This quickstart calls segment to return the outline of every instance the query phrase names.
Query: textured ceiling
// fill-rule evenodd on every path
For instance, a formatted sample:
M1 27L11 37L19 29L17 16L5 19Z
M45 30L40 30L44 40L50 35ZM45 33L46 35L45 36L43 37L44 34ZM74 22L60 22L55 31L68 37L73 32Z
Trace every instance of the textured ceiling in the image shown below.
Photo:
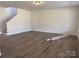
M79 6L79 1L43 1L43 3L39 5L34 5L32 2L34 1L0 1L0 6L9 7L14 7L25 8L31 10L36 10L49 9L62 7L66 7Z

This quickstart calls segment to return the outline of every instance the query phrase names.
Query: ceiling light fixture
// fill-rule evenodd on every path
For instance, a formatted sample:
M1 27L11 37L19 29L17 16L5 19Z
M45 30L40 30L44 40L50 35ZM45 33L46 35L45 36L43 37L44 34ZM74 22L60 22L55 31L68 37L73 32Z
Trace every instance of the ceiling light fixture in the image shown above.
M32 3L38 5L42 3L41 1L35 1Z

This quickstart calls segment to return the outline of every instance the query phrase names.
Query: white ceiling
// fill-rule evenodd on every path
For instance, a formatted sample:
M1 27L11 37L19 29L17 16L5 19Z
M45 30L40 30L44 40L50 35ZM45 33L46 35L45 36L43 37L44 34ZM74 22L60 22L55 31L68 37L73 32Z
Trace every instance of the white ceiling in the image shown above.
M75 6L79 6L79 1L43 1L43 3L39 5L34 5L32 2L34 1L0 1L0 6L8 7L7 6L13 7L17 7L21 8L19 7L25 8L26 6L26 8L31 10L35 10L48 9L56 8L63 7L68 7Z

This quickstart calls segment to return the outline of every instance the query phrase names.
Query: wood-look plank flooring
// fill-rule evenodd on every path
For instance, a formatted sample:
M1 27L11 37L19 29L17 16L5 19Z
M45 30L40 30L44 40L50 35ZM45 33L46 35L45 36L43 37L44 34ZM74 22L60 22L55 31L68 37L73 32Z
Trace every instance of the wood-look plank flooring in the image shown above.
M60 57L58 58L62 57L60 58L64 57L68 58L70 57L74 58L72 57L79 57L79 42L77 36L71 36L71 35L67 37L60 39L52 41L47 42L46 39L61 35L62 34L49 33L39 32L29 31L31 32L22 33L10 36L0 35L0 49L2 53L2 56L0 56L2 58L53 58Z

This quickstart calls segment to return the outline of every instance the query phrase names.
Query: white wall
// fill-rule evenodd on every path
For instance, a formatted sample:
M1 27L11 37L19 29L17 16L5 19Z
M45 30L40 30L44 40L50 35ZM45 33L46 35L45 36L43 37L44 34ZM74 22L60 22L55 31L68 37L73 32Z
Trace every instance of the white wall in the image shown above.
M2 33L2 24L1 21L2 23L4 16L5 18L6 13L3 11L5 11L3 7L0 7L0 33Z
M31 15L30 11L24 9L18 8L17 9L17 15L7 23L7 31L8 35L15 34L23 32L30 31L31 29Z
M52 9L37 11L32 11L32 29L35 31L50 32L51 33L59 33L64 34L62 33L66 34L64 33L68 34L72 34L75 35L77 32L78 31L77 27L78 29L77 24L77 19L78 21L77 16L77 8L75 7L71 7L73 8L62 8Z
M7 31L8 35L19 33L24 32L32 30L31 29L35 31L40 31L54 33L62 33L60 34L65 33L76 34L78 30L77 24L78 20L78 15L77 17L78 13L77 15L78 11L77 13L78 10L75 8L63 8L51 9L45 10L35 11L31 11L33 12L26 10L28 9L23 8L25 9L21 8L18 8L17 6L17 15L7 23ZM0 15L2 15L1 13ZM32 15L32 19L31 17ZM31 27L32 25L32 29Z
M2 34L6 27L6 24L16 13L13 13L11 11L13 11L13 9L10 6L8 9L7 7L4 8L4 7L0 7L0 34ZM15 9L14 10L15 10Z
M77 16L78 16L78 19L79 19L79 7L78 7L78 13ZM79 32L79 20L78 20L78 32ZM79 33L78 34L79 34Z

